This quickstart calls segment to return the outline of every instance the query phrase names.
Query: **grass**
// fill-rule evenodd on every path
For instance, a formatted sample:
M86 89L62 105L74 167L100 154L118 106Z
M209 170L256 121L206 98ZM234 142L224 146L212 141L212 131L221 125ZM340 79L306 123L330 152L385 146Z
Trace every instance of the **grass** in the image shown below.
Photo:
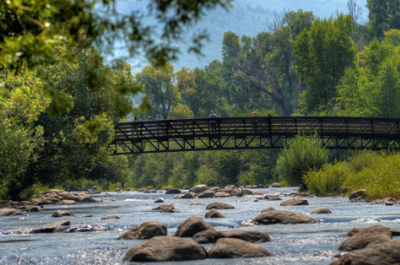
M303 177L310 193L314 193L318 195L331 195L340 193L340 188L349 187L347 194L360 189L365 189L369 194L369 199L381 199L389 197L400 199L400 153L362 151L351 157L350 161L336 162L333 164L328 164L318 171L314 170L309 172Z

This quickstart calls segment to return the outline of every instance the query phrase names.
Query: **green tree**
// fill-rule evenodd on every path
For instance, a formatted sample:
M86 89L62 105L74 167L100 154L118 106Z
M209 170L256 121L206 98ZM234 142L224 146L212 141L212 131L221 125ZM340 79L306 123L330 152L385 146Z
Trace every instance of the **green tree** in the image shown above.
M174 73L174 67L171 63L167 63L163 66L150 65L142 69L140 73L136 74L136 80L139 84L143 86L144 91L146 99L148 100L152 107L150 114L150 118L154 118L167 119L170 111L181 101L181 94L178 89L176 82L176 73Z
M338 86L339 100L336 111L338 115L363 116L388 117L398 117L400 114L400 109L397 103L400 99L400 79L398 75L400 70L399 57L400 48L398 45L398 35L400 35L400 31L395 30L385 33L387 36L382 43L375 39L364 51L359 53L359 67L355 69L347 69L341 82Z
M320 170L327 161L327 150L318 143L318 136L315 135L310 137L304 136L296 136L288 148L283 149L280 153L277 160L276 169L281 180L286 181L289 185L304 185L304 183L303 176L310 170ZM303 186L302 189L308 189Z
M399 14L400 8L398 0L367 0L367 6L369 10L369 15L368 13L371 38L375 37L379 40L382 40L384 37L384 32L393 29L400 29L400 12Z
M346 16L341 14L335 19L315 19L309 30L304 30L297 38L294 45L294 52L297 58L298 63L296 67L300 75L300 79L307 83L308 89L302 93L302 99L300 105L306 113L332 113L332 103L337 95L336 87L343 76L347 67L356 67L356 57L357 51L351 38L353 31L353 22L350 15Z

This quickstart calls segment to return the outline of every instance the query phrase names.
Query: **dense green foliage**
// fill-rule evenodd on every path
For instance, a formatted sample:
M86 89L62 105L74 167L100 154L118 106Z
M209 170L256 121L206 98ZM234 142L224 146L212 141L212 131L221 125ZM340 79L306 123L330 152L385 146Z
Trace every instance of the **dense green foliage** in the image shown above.
M290 146L282 150L279 155L277 160L276 169L279 174L279 179L286 182L290 185L300 185L304 184L303 177L305 173L311 170L318 170L326 163L328 155L327 154L327 150L318 143L319 141L318 135L308 137L304 136L296 136L290 144ZM302 188L306 190L306 187Z
M336 162L335 164L327 164L320 170L316 170L308 172L304 179L310 192L317 194L336 194L340 193L340 188L349 187L348 193L361 189L366 189L371 198L382 198L391 197L400 198L400 180L399 176L400 172L400 154L383 153L379 153L368 151L363 151L351 157L349 161Z

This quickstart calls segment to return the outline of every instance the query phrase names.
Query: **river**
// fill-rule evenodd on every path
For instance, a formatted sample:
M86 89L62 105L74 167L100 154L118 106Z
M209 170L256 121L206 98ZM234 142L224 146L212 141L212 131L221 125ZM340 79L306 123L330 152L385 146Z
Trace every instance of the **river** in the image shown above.
M41 212L20 216L0 217L0 233L11 231L19 231L25 228L38 228L55 221L70 220L72 225L101 225L111 229L106 232L6 235L0 235L0 264L120 264L128 250L144 240L116 240L129 228L146 221L160 221L168 227L168 235L172 236L181 222L190 216L198 215L204 218L207 204L212 202L225 202L233 205L236 209L218 210L227 218L204 219L218 230L241 229L267 232L271 238L271 242L258 244L271 252L272 256L259 258L231 259L211 259L183 262L179 264L271 264L328 264L335 260L332 255L339 255L338 246L343 242L348 231L354 227L364 227L377 224L400 229L400 206L372 205L365 203L348 203L348 197L305 197L310 204L306 206L279 206L282 201L274 201L262 200L254 202L256 196L197 199L174 199L175 195L167 195L163 192L155 194L147 194L136 192L111 192L94 195L95 198L102 199L102 203L82 203L75 205L45 205ZM240 227L241 222L255 217L268 207L295 211L306 214L319 207L328 207L333 214L310 215L321 222L315 224L283 225L272 225ZM173 203L178 213L161 213L150 210L158 205L152 202L162 196L165 203ZM73 212L75 216L56 218L50 216L57 210L67 210ZM279 189L258 189L267 194L293 192L293 188L281 188ZM121 218L117 220L100 220L101 217L116 215ZM188 206L195 201L206 204L202 206ZM213 244L203 244L208 251ZM88 214L94 214L92 218L82 218ZM162 264L176 264L175 261ZM284 200L291 197L283 197Z

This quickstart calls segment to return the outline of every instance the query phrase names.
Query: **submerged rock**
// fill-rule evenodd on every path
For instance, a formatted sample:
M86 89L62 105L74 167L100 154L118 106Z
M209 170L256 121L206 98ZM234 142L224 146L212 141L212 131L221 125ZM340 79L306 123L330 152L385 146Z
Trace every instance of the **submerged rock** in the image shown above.
M247 242L243 240L234 238L221 238L216 241L215 245L211 248L208 254L210 258L236 258L253 257L270 256L270 253L265 249L253 243Z
M284 210L275 210L273 211L267 212L260 215L253 219L254 224L255 223L264 224L278 224L276 223L284 224L288 224L309 223L316 223L316 220L303 214L292 211Z
M283 200L280 198L276 196L278 195L273 195L267 194L268 195L264 195L264 199L273 200Z
M208 204L206 207L207 210L214 209L235 209L235 207L229 204L220 202L216 202L214 203Z
M310 212L310 214L328 214L332 213L329 209L325 207L321 207L321 208L316 209Z
M192 203L188 206L197 206L206 205L204 203Z
M280 206L290 206L305 205L309 205L308 201L304 199L300 198L295 198L288 200L281 203Z
M132 228L118 238L119 239L148 239L152 238L156 236L166 236L167 234L167 228L165 225L158 221L149 221L136 226Z
M341 244L338 249L343 250L349 251L364 248L370 245L379 244L392 239L392 234L388 227L384 227L381 225L374 225L366 228L359 229L357 233L353 233L353 235Z
M212 209L205 214L205 218L225 218L225 216L221 214L218 210L214 209Z
M109 216L101 218L101 220L107 220L120 219L118 216L114 215L110 216Z
M206 230L216 231L213 226L204 221L200 216L193 216L189 218L188 218L181 223L178 228L174 236L179 237L191 237L198 233L199 232Z
M207 254L203 247L196 242L191 238L170 237L164 236L158 236L151 239L135 246L131 249L128 252L122 261L134 261L138 262L153 261L179 261L190 260L205 259L207 256Z

